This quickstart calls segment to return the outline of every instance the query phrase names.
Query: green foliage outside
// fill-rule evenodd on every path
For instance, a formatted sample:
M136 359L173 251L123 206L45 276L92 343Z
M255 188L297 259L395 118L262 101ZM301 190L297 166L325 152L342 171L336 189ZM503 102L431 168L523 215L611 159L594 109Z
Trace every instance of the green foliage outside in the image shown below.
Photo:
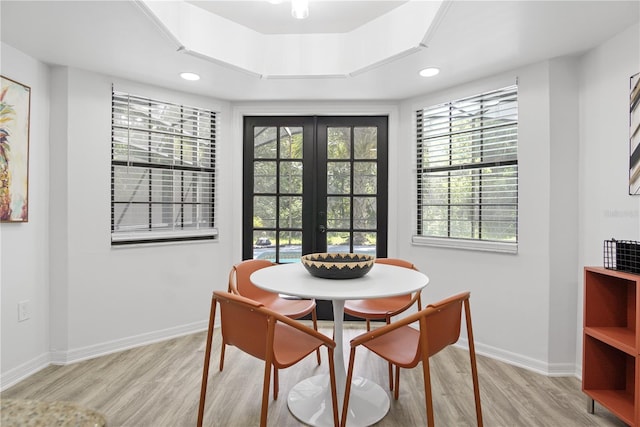
M377 227L377 208L376 204L377 182L377 129L373 127L329 127L327 138L327 245L347 244L354 238L354 243L375 245L377 235L374 231ZM302 229L303 164L302 159L303 147L302 128L279 128L280 139L278 141L278 127L264 127L254 129L254 197L253 206L255 237L266 236L275 245L275 228L298 230ZM288 235L286 243L301 244L301 238ZM347 230L364 230L353 237ZM352 148L354 170L351 171ZM355 146L351 147L351 131ZM353 222L350 217L353 209Z

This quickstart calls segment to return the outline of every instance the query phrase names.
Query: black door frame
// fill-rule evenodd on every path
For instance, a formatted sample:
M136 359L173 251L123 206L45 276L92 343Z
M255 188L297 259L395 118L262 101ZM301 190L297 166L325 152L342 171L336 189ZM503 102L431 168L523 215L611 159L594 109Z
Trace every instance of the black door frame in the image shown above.
M374 126L378 127L377 156L377 220L376 257L387 257L388 228L388 115L377 115L375 116L244 116L243 125L243 160L242 259L252 259L254 238L253 231L253 202L254 164L253 150L255 126L292 127L303 127L303 141L313 141L303 145L303 192L312 191L313 197L303 198L303 211L302 226L303 230L313 230L312 239L302 239L302 254L327 251L326 240L318 231L321 226L326 226L327 158L326 145L317 142L327 140L327 127L343 127ZM333 319L332 306L329 301L318 301L317 311L319 319ZM321 207L325 213L324 219L318 216ZM357 320L347 315L345 320Z

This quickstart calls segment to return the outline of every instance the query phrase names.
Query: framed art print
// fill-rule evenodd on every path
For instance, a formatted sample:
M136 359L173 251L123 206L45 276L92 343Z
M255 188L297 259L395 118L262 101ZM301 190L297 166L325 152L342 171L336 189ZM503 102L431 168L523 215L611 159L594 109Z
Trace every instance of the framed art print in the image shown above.
M30 87L1 75L0 101L0 222L28 222L28 186L29 164L30 91Z
M630 153L629 180L629 194L634 195L640 194L640 73L633 75L630 79L630 117L629 123L630 127L629 135Z

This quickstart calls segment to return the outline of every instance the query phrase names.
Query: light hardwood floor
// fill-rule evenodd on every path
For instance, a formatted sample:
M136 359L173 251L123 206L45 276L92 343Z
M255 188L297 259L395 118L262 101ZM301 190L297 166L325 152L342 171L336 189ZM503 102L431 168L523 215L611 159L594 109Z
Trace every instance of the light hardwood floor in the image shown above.
M203 359L206 336L203 332L66 366L50 366L2 393L0 398L16 398L71 401L102 412L111 427L176 427L196 425ZM558 426L625 426L622 422L597 404L595 415L587 412L586 398L580 390L580 382L574 378L550 378L478 355L478 367L484 422L486 426ZM263 362L249 356L232 347L227 347L224 372L217 371L220 345L219 329L215 330L205 418L205 425L246 427L259 425ZM436 424L440 426L475 426L475 415L468 352L450 346L432 359L432 381ZM377 426L402 427L426 425L423 392L422 372L419 367L412 370L401 370L400 400L392 400L389 413ZM298 426L302 425L287 411L287 391L299 381L309 376L327 372L326 351L319 367L313 354L295 367L280 371L280 398L269 402L268 426ZM356 360L356 375L362 374L386 388L388 383L386 362L365 350L359 351ZM345 323L345 341L363 331L364 323ZM330 323L321 323L321 331L331 335Z

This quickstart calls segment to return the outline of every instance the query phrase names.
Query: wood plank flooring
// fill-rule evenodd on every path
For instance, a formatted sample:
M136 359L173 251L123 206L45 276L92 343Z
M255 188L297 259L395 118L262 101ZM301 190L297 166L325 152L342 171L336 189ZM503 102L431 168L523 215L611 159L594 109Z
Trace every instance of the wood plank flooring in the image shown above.
M206 334L202 332L66 366L50 366L2 393L0 398L20 398L50 401L57 400L71 401L104 413L110 427L176 427L196 425ZM586 397L581 393L579 380L572 378L550 378L478 355L478 367L484 422L486 426L558 426L625 426L622 422L597 404L595 414L588 414ZM263 362L246 355L233 347L227 347L224 371L218 372L220 337L216 328L214 342L204 425L243 427L259 425ZM431 359L435 422L440 426L472 426L476 425L468 352L451 346ZM418 368L411 370L401 370L400 400L391 400L390 413L376 425L382 427L402 427L426 425L423 392L422 370ZM323 363L319 367L313 354L296 366L280 371L280 395L277 401L271 400L268 415L268 425L282 427L302 425L288 411L286 397L289 389L306 377L327 372L326 350L322 355ZM388 389L387 366L383 360L365 350L358 351L355 371ZM364 323L345 323L345 343L364 329ZM321 331L331 336L330 323L321 322Z

